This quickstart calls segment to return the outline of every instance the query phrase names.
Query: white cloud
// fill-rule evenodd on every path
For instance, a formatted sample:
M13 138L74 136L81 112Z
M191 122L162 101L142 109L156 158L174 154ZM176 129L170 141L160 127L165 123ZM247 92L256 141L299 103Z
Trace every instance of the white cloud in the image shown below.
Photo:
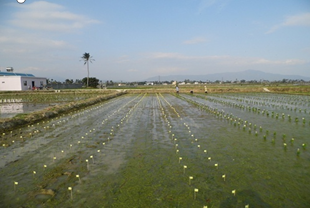
M0 43L2 47L0 49L0 53L9 54L28 54L32 52L40 52L47 49L50 50L66 49L70 49L75 48L65 41L52 39L45 36L41 36L37 34L30 34L25 32L21 36L19 31L12 29L7 29L1 28L2 33L0 35Z
M118 57L116 61L116 63L126 63L130 62L129 56L128 55L125 55Z
M91 19L83 15L75 14L69 11L64 7L57 4L44 1L37 1L32 3L20 5L10 4L19 8L19 11L13 14L7 22L9 26L1 26L0 41L1 46L0 51L1 56L15 55L19 54L26 58L26 56L31 56L31 60L37 55L41 56L44 54L51 54L58 50L62 51L75 49L77 47L64 40L58 39L57 36L69 32L75 32L82 29L88 25L96 23L99 23L99 21Z
M272 33L279 29L284 27L295 26L310 26L310 13L302 13L304 14L300 14L292 16L288 16L285 20L285 21L272 27L269 31L266 32L266 34Z
M19 12L13 14L13 19L9 21L12 24L19 27L35 30L39 30L63 32L71 32L85 27L90 24L99 23L99 21L91 19L85 16L76 14L66 11L64 7L60 5L43 1L37 1L39 2L34 2L28 5L24 5Z
M198 14L200 14L205 10L210 7L215 6L213 5L217 5L219 10L221 10L229 4L227 3L231 0L201 0L198 7Z
M154 76L175 75L191 75L208 74L226 72L244 71L250 69L282 74L297 74L306 76L309 72L308 70L310 65L310 61L299 59L280 59L276 60L265 57L246 57L242 56L216 55L211 56L189 55L182 53L177 53L158 52L154 53L149 53L130 66L139 70L142 73L136 73L137 77L142 75L146 78ZM143 73L144 69L146 73Z
M165 58L172 59L183 59L187 58L187 57L178 53L168 53L162 52L158 52L156 53L151 53L149 57L153 59L161 59Z
M198 12L199 14L204 10L209 7L215 4L218 0L201 0L199 5Z
M308 62L304 60L294 59L279 60L275 61L264 59L258 59L251 62L254 64L261 64L278 65L298 65L305 64Z
M158 74L166 75L178 73L188 71L188 69L181 67L167 67L163 66L165 67L159 67L154 69L154 73L155 72Z
M182 62L182 64L186 63L189 65L193 65L201 63L207 64L226 65L232 66L263 65L300 65L307 64L308 62L304 60L296 59L274 60L269 60L264 58L254 57L245 57L223 56L190 56L177 53L167 53L160 52L156 53L152 53L149 57L149 58L158 60L158 61L162 60L166 60L167 64L170 60L170 63L173 63Z
M195 44L202 43L207 41L205 38L201 37L196 37L191 39L190 39L183 42L183 44Z
M158 52L156 53L151 53L150 58L157 59L171 59L188 60L211 60L227 58L228 56L194 56L189 56L178 53L170 53Z

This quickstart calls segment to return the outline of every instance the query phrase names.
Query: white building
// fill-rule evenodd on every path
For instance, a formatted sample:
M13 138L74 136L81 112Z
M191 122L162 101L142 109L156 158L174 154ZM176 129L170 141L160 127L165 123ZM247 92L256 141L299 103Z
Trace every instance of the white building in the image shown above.
M26 90L41 89L47 84L46 79L47 78L39 77L35 77L34 75L30 74L19 73L9 72L0 72L0 91L19 91Z

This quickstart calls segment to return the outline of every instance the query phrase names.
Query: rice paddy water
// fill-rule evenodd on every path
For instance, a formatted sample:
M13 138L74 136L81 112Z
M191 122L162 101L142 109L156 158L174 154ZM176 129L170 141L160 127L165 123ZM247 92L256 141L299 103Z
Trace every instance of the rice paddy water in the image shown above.
M210 95L166 94L152 94L125 95L70 113L61 115L56 118L10 132L1 132L0 171L0 206L5 207L182 207L309 207L310 154L307 147L310 139L310 98L305 96L266 94L214 94Z

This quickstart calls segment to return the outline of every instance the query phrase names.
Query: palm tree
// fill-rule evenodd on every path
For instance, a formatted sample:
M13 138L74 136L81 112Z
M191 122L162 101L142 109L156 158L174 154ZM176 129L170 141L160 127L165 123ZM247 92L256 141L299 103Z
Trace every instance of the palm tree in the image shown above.
M89 62L93 63L91 62L95 60L91 58L93 57L89 55L91 54L85 52L81 58L83 59L84 63L84 65L87 64L87 88L89 84Z

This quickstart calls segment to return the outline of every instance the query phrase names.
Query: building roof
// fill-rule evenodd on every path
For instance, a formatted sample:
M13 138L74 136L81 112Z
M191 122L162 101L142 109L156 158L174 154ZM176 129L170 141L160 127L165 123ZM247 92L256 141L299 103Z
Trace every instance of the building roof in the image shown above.
M36 77L32 74L21 73L7 72L0 72L0 76L16 76L31 77Z

